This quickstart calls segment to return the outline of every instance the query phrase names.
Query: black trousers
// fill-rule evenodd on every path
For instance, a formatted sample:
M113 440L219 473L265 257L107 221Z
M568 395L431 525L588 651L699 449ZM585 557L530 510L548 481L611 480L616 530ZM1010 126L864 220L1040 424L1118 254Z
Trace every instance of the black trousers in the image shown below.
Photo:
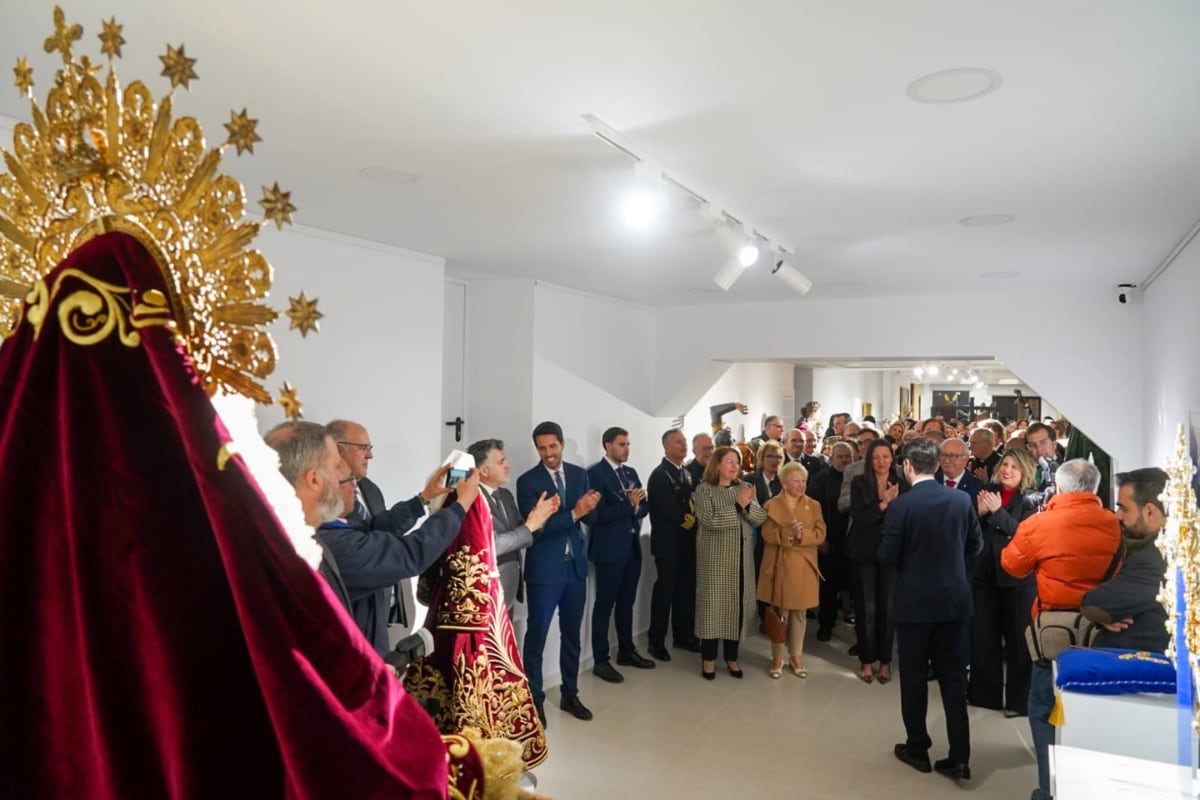
M657 574L651 597L651 618L647 641L652 645L664 645L669 624L675 643L690 643L694 638L695 592L695 552L681 552L677 558L655 558Z
M1025 641L1025 630L1031 622L1030 609L1037 594L1036 585L1020 585L1012 587L998 587L993 584L980 583L973 586L974 604L971 643L971 672L967 697L973 705L993 709L1007 709L1022 714L1027 714L1032 665Z
M609 620L613 618L617 634L619 655L634 652L633 627L633 607L636 597L637 586L641 571L640 545L635 538L625 560L619 562L595 564L595 598L592 617L592 641L594 664L610 661Z
M855 628L858 647L858 657L861 664L870 664L876 661L890 665L895 637L895 628L891 612L896 579L895 567L874 562L856 562L852 565L853 573L853 596L856 621Z
M716 659L718 652L718 642L723 642L724 658L727 661L737 661L739 657L739 640L732 640L705 639L701 641L701 651L702 659L711 661Z
M834 627L841 609L840 592L849 588L846 578L849 571L848 560L843 552L832 550L828 553L818 554L818 565L824 580L820 582L819 591L818 628L831 631Z
M899 661L902 717L906 730L908 751L916 756L927 755L932 743L926 724L928 705L928 669L931 663L940 689L949 743L949 757L952 762L966 764L970 761L970 737L962 657L965 619L947 622L927 623L898 623L896 627Z

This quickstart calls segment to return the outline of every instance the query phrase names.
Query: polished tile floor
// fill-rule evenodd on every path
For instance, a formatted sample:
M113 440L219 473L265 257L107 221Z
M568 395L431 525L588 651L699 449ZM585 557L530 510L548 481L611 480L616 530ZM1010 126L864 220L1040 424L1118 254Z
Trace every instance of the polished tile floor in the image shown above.
M616 685L604 683L587 671L580 678L580 695L596 719L581 723L558 708L558 689L550 690L546 703L550 757L537 771L540 791L559 800L610 800L614 798L746 798L750 800L840 800L844 798L876 798L892 800L971 797L1026 799L1037 781L1027 719L1006 720L1000 712L970 708L973 780L959 784L940 775L918 773L894 759L891 747L904 739L899 707L899 682L863 684L851 673L858 661L845 653L853 636L851 627L839 624L832 643L817 643L810 623L804 656L810 677L801 680L788 671L777 681L767 675L769 644L760 636L743 645L741 664L746 673L744 680L733 680L719 660L717 679L709 683L700 677L699 655L673 650L674 661L646 671L621 666L626 682ZM929 729L934 742L931 759L946 756L945 728L936 683L930 683Z

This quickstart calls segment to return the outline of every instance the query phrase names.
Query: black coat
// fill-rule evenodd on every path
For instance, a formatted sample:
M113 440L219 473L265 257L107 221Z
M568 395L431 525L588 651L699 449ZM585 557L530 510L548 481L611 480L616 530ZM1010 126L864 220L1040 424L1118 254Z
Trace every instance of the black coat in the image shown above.
M878 508L880 500L875 475L870 473L853 477L850 491L851 499L849 515L851 520L851 526L847 539L846 552L851 560L861 563L875 563L886 513ZM911 488L906 481L889 476L889 485L898 485L901 495Z
M1156 598L1166 570L1164 559L1154 542L1146 542L1127 557L1119 572L1110 580L1089 591L1083 598L1082 607L1095 607L1107 614L1112 620L1133 619L1133 624L1122 632L1112 632L1102 628L1098 635L1094 646L1163 652L1169 642L1166 611Z
M1034 491L1015 493L1007 505L992 513L982 516L980 520L983 531L983 547L976 564L975 581L986 586L1010 587L1021 585L1033 585L1036 581L1034 572L1021 579L1014 578L1000 567L1000 554L1015 534L1020 522L1037 513L1041 496ZM999 484L988 483L979 491L1001 492L1003 488Z
M651 528L651 551L654 558L673 559L690 550L694 554L696 527L694 522L690 531L681 527L687 514L691 513L691 496L694 485L691 474L686 467L678 469L664 458L650 474L647 483L647 498Z
M842 512L837 509L837 502L845 473L834 469L830 466L822 470L809 480L806 494L821 504L823 517L825 521L827 534L826 539L832 551L843 552L850 519L848 512Z

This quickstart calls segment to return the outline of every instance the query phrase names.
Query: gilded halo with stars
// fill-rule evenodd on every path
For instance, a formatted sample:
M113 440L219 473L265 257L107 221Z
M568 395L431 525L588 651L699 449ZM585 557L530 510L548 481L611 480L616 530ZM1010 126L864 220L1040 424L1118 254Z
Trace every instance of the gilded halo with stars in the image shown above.
M286 314L291 320L289 330L296 329L300 330L302 337L306 337L309 331L319 333L319 320L325 315L317 309L318 297L308 301L303 290L298 298L289 298L290 307Z
M239 113L231 111L231 120L223 125L229 133L227 144L232 144L236 147L239 157L245 150L253 154L254 144L263 140L255 131L259 120L249 118L246 109L244 109Z
M286 417L291 420L296 421L302 419L302 409L303 403L297 395L297 389L285 380L281 388L280 395L276 403L282 407Z

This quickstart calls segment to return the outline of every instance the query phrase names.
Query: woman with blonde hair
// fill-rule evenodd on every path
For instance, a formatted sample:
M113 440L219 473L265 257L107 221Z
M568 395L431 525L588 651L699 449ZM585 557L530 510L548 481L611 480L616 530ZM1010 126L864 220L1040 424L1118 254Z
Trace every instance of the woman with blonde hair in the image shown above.
M983 533L983 548L976 561L973 585L974 613L972 623L970 678L968 684L968 702L977 706L1004 711L1007 717L1026 716L1032 667L1023 632L1030 621L1029 609L1038 593L1033 573L1022 579L1012 577L999 566L1001 552L1014 535L1020 522L1036 513L1042 501L1035 484L1037 465L1026 449L1016 448L1005 452L994 472L995 483L987 484L978 491L976 503Z
M757 590L758 601L769 604L766 614L786 619L786 637L772 637L772 662L769 673L772 678L781 678L785 648L790 658L790 668L797 677L807 678L807 671L801 656L806 626L806 611L818 605L820 573L818 566L818 547L825 542L826 530L820 503L806 495L808 472L798 461L783 466L780 472L783 491L768 501L764 507L767 517L760 531L765 548Z
M758 503L754 485L741 481L741 456L733 447L717 447L693 496L698 527L696 543L696 598L695 635L701 639L702 675L707 680L714 680L718 640L723 640L724 656L730 675L742 679L743 673L738 663L739 643L751 633L755 618L753 562L751 539L752 528L765 522L766 513Z

